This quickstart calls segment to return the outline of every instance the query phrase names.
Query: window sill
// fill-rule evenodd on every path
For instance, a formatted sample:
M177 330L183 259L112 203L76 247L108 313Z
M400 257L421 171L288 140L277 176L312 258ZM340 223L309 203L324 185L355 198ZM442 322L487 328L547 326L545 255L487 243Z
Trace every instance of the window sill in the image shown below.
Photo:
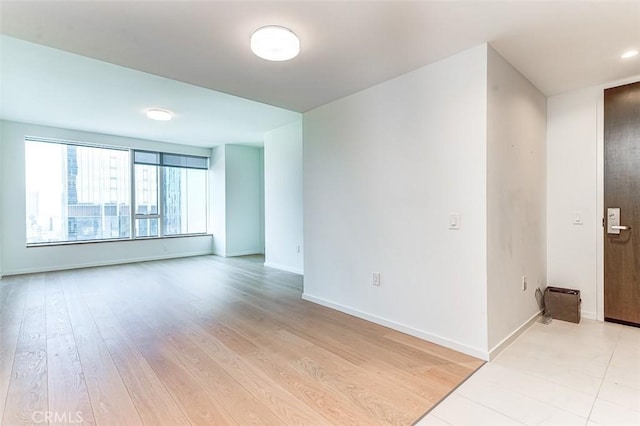
M27 243L26 248L48 247L59 246L78 245L93 244L111 243L118 242L131 242L138 241L159 240L163 240L179 238L188 238L208 236L213 236L212 234L206 233L199 233L197 234L186 234L157 237L148 237L128 238L114 239L92 240L69 241L38 243Z

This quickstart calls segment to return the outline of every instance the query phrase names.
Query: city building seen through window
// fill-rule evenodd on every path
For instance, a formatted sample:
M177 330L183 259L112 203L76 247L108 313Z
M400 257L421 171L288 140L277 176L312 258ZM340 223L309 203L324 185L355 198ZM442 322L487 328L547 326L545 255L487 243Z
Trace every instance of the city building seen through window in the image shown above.
M206 233L207 218L207 180L208 158L173 154L77 144L35 139L25 139L26 198L26 241L28 245L51 243L158 237Z

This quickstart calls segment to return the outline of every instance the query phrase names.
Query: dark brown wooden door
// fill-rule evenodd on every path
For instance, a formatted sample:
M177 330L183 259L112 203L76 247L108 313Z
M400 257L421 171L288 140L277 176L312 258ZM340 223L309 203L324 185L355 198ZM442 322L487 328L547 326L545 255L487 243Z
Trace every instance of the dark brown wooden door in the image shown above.
M640 82L604 90L604 217L608 224L604 228L604 315L606 320L640 326ZM620 208L618 228L611 229L616 211L608 210L612 208Z

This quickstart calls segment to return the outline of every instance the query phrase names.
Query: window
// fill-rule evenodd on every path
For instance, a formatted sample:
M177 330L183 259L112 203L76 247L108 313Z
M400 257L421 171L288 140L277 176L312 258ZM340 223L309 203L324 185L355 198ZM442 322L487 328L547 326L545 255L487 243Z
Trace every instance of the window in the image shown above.
M136 212L135 217L137 237L146 237L155 236L160 234L166 236L202 233L206 232L206 203L208 158L200 157L141 151L134 151L136 194Z
M130 180L129 151L112 149L27 140L25 145L26 171L26 225L27 243L37 243L125 238L130 237Z
M208 158L65 143L38 139L25 139L26 200L26 239L28 245L47 243L201 234L206 232Z
M197 169L167 167L163 168L163 214L163 229L165 235L174 235L196 233L206 232L206 198L201 194L206 194L207 175L205 171Z
M158 168L154 166L139 164L135 164L134 172L135 174L135 219L136 237L151 237L159 235L158 221L160 216L158 207L159 205L158 188L159 178Z

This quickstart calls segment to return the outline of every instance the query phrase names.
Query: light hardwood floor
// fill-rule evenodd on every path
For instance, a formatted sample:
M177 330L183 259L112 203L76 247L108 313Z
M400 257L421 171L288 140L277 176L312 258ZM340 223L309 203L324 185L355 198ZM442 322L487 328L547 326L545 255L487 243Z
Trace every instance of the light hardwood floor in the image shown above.
M339 425L411 424L480 366L480 360L302 300L302 276L263 267L261 257L228 258L204 256L189 258L2 278L0 282L0 417L2 425L33 424L168 425L206 424Z

